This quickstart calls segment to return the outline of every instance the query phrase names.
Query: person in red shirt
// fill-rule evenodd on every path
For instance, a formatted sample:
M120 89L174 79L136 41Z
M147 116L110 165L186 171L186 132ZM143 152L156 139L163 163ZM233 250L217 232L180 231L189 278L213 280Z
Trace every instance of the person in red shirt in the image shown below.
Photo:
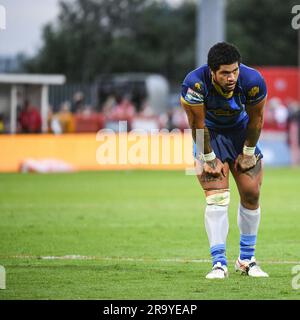
M23 110L21 111L19 120L22 134L23 133L40 133L41 131L41 125L42 121L41 120L41 116L39 112L35 107L31 105L29 100L26 100L24 104Z
M124 96L118 95L116 97L116 103L111 111L107 116L107 120L110 121L127 121L128 129L129 131L131 128L131 123L135 114L135 107L128 96Z

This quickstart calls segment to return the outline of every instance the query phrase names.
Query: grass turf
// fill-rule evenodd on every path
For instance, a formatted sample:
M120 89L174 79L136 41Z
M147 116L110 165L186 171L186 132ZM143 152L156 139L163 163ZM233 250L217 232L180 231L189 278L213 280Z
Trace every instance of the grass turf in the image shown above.
M237 257L239 248L239 234L236 221L238 196L235 184L231 179L230 229L227 244L230 278L218 282L204 279L211 266L210 262L194 262L198 259L210 259L207 236L205 232L203 215L205 204L204 197L195 176L186 176L183 172L149 171L103 172L85 172L70 174L35 175L27 174L0 174L0 265L5 266L7 274L7 290L0 290L0 299L195 299L300 299L300 291L292 288L292 268L299 261L300 233L299 215L300 209L299 189L300 185L300 170L291 168L277 169L266 168L261 198L262 215L256 253L257 259L270 275L268 279L255 279L235 274L233 270L233 261ZM60 256L75 255L89 256L91 260L43 260L40 256Z

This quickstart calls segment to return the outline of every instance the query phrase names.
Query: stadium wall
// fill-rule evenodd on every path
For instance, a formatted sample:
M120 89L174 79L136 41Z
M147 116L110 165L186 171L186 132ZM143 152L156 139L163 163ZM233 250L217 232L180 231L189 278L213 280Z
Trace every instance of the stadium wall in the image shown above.
M185 132L149 134L136 132L115 134L108 131L102 130L97 135L88 133L56 135L47 134L35 135L0 135L0 172L16 172L23 171L24 164L30 163L41 167L39 172L64 171L64 168L71 168L75 170L129 170L133 169L154 170L189 170L193 168L192 139L189 131ZM262 133L259 145L264 155L264 163L269 166L287 166L292 164L292 156L290 148L286 142L286 134L266 131Z
M38 160L53 159L59 160L71 165L76 170L100 170L159 169L169 170L180 169L185 169L193 164L192 145L192 141L190 133L175 133L154 135L146 134L125 134L100 133L96 134L76 134L54 135L47 134L37 135L0 135L0 148L1 152L0 161L0 172L19 172L21 167L25 160L32 159Z

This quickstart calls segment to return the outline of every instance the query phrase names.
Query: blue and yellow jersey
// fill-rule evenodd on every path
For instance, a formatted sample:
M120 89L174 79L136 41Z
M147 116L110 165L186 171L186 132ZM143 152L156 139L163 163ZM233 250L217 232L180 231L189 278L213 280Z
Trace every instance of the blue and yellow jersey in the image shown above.
M255 105L264 99L268 93L264 79L258 71L243 64L240 64L240 71L236 86L233 92L229 94L225 94L218 85L213 83L208 65L204 65L194 70L187 75L183 82L182 87L181 99L188 105L201 107L205 106L206 110L205 124L210 129L220 130L245 128L249 119L245 109L245 105L255 107Z

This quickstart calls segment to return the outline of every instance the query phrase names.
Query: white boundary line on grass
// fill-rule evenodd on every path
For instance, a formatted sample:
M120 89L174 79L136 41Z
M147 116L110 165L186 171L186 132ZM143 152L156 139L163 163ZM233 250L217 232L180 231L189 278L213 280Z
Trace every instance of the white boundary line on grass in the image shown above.
M91 256L75 255L53 256L44 256L22 255L17 255L15 256L0 256L0 258L16 259L45 260L91 260L114 261L118 261L141 262L160 262L183 263L211 263L211 259L206 259L172 258L165 259L147 258L141 258L119 257L111 257ZM259 260L259 262L270 264L291 264L295 265L296 264L300 264L300 261L277 260ZM230 260L227 262L234 262L234 260Z

